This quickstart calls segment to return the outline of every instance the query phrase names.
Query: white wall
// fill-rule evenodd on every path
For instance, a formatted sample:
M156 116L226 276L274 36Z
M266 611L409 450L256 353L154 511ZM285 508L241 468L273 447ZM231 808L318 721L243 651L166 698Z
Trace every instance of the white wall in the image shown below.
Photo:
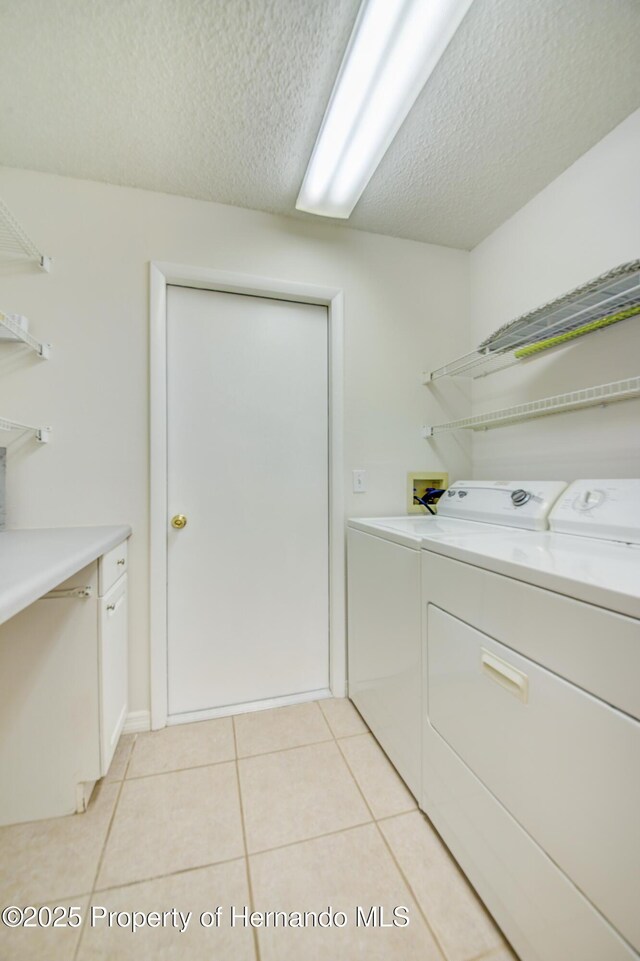
M28 315L33 333L54 343L52 360L43 363L17 346L4 347L0 356L0 415L27 422L51 424L54 432L48 447L31 442L11 445L8 467L8 527L25 527L130 523L135 531L131 547L131 710L148 708L148 261L162 260L343 288L345 296L345 485L347 514L371 515L404 512L406 472L423 468L448 469L453 478L470 474L466 441L452 436L431 447L420 437L420 424L450 415L420 382L420 372L436 355L442 359L468 349L468 253L324 225L305 225L294 220L199 201L9 169L0 170L0 194L39 245L56 260L51 274L5 267L0 273L0 309ZM368 470L369 493L352 495L350 481L354 467ZM464 395L454 385L453 396L460 417L469 409Z
M640 256L640 110L629 117L471 252L471 301L473 340L477 343L506 322L549 301L613 267ZM567 413L474 435L473 452L474 476L481 478L559 478L640 476L640 401L632 400L606 407ZM640 318L634 318L599 333L580 338L564 348L474 383L474 414L485 411L640 374Z

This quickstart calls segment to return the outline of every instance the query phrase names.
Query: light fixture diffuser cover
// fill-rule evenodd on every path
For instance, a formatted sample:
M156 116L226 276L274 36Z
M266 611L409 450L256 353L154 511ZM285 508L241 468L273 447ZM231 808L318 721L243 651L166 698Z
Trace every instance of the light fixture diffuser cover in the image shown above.
M296 204L297 209L318 215L347 219L427 80L471 5L472 0L363 0L310 160Z

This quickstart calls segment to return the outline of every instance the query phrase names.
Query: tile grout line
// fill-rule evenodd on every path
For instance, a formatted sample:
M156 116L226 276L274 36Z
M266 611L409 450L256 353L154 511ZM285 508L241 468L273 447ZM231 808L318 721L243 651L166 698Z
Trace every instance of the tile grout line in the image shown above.
M413 807L387 815L383 815L375 819L379 823L384 822L413 813L417 813L425 817L424 812L415 803ZM471 959L471 961L475 961L475 959ZM413 795L411 795L412 799Z
M106 894L110 892L138 886L193 872L204 870L215 867L245 860L242 854L237 856L220 860L203 863L162 874L154 875L135 880L117 884L111 884L103 888L96 888L94 894L99 895Z
M432 925L425 910L423 909L419 899L403 868L400 864L387 838L377 822L376 823L376 828L390 856L412 897L425 923L428 930L432 935L434 942L442 957L443 961L448 961L449 957L435 929Z
M282 850L302 844L334 836L360 828L374 823L372 819L369 819L344 827L299 839L282 844L252 852L251 856L256 857Z
M351 776L365 804L371 815L373 823L380 837L403 881L413 899L419 913L423 919L428 930L432 936L435 944L442 957L443 961L447 961L447 955L416 895L413 888L405 874L384 834L381 829L375 816L349 763L348 759L338 743L338 747Z
M277 754L325 743L330 743L336 738L333 736L322 740L306 742L301 744L238 757L231 757L217 761L212 761L202 764L196 764L186 767L176 768L139 775L131 775L125 779L129 782L139 780L192 770L232 763L236 760L251 760L258 757L265 757L273 754ZM118 783L115 778L111 783Z
M518 961L517 956L505 938L504 945L496 949L491 949L490 951L480 955L475 955L469 959L464 959L464 961L491 961L492 958L497 958L499 953L506 949L511 951L514 956L514 961Z
M317 704L324 721L330 731L331 737L334 742L337 742L337 737L330 722L319 701L316 701Z
M344 700L347 700L357 715L357 718L361 721L365 728L364 732L362 730L351 733L343 734L335 733L327 716L321 706L321 701L315 702L320 706L320 710L328 727L331 732L333 739L336 741L344 740L356 737L364 736L372 733L359 712L347 696ZM331 699L323 699L327 701Z
M336 740L335 734L327 716L321 706L320 701L315 701L317 702L312 702L317 705L320 715L330 734L331 735L330 740Z
M235 757L229 757L224 759L200 764L196 764L185 767L170 768L166 770L151 772L139 775L131 775L126 778L127 782L137 781L151 778L164 776L169 774L180 773L192 770L199 770L205 768L218 766L235 762Z
M123 883L113 884L103 888L96 888L93 893L102 894L111 891L143 884L170 877L238 861L245 860L244 854L235 857L203 863L163 874L154 875ZM320 839L348 832L373 823L370 819L350 826L321 834L253 852L248 857L259 856ZM76 897L86 897L86 893Z
M135 746L137 735L134 734L122 779L119 784L115 800L105 835L93 880L91 890L88 896L87 910L89 911L92 903L97 881L103 862L106 848L119 804L125 781L127 771L129 767ZM73 961L77 961L85 934L86 927L83 922L82 929L73 956ZM103 783L100 788L107 786Z
M332 733L332 737L321 740L306 741L300 744L275 749L256 754L248 755L244 755L238 758L239 761L249 761L255 758L261 758L302 749L314 747L323 744L329 744L340 739L344 740L350 738L351 735L340 738L336 738ZM199 767L204 766L213 766L211 765L198 765ZM214 762L217 763L226 763L224 762ZM149 777L154 775L145 775ZM166 773L173 773L171 772L163 772Z
M513 955L514 961L518 961L518 957L513 948L507 940L505 936L503 935L504 944L496 948L493 948L483 954L475 956L468 961L491 961L492 958L497 958L499 953L504 951L505 949Z
M249 760L253 758L269 756L319 744L365 736L371 733L368 729L351 734L344 734L340 735L335 733L323 712L321 711L322 716L328 729L329 736L316 740L306 741L300 744L240 756L237 752L237 741L234 718L241 715L230 715L229 719L232 723L235 752L234 757L224 758L220 760L180 767L173 767L166 770L154 771L143 774L134 774L127 776L126 772L130 766L131 754L122 778L114 780L108 783L118 783L118 780L127 781L138 780L209 767L230 763L236 760ZM307 702L311 703L321 703L319 702Z
M234 746L235 760L235 767L240 815L244 852L245 871L248 889L250 906L252 911L256 911L251 874L246 831L245 817L239 769L239 762L237 746L237 735L236 731L235 716L231 716ZM252 931L255 956L257 961L261 961L260 950L258 938L258 932L256 928L252 926Z
M425 811L418 807L411 810L379 818L377 822L389 821L416 812L429 826L436 836L452 864L461 875L503 941L502 945L491 947L485 951L467 958L463 958L462 961L489 961L506 947L515 955L514 951L502 930L487 908L467 876L439 832ZM516 955L513 961L519 961ZM448 957L443 947L443 954Z
M203 870L221 865L244 861L246 866L248 859L247 855L218 861L214 861L168 873L145 878L124 884L113 885L93 892L95 894L106 894L111 891L134 887L171 877ZM372 824L378 827L378 823L374 819L359 824L329 832L254 853L258 856L324 838L352 832L362 827ZM505 948L514 951L506 940L504 946L493 948L483 954L476 955L464 961L489 961ZM391 849L391 857L416 904L421 915L426 919L411 885L406 878ZM380 820L392 820L412 812L403 812L396 815L390 815ZM249 881L252 911L255 907L251 886ZM388 850L389 846L383 834L382 839ZM87 897L86 893L76 897ZM427 923L427 927L432 931L431 926ZM443 953L443 958L449 957ZM439 948L439 943L436 938L436 942Z
M162 874L154 875L123 883L111 884L102 888L96 888L93 893L100 894L110 891L147 883L169 877L203 869L231 863L244 859L244 855L203 863ZM282 850L301 844L349 832L368 825L377 823L373 818L349 826L330 831L256 851L249 856L258 856ZM386 816L383 820L391 820L414 812L416 808L410 811L400 812L395 815ZM475 955L470 961L481 961ZM85 894L73 896L82 897L87 896L86 891Z

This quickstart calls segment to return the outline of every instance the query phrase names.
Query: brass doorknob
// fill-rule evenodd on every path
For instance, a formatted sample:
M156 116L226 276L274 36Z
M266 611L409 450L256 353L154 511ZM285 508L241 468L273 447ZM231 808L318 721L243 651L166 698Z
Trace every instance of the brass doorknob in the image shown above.
M187 516L180 514L176 514L171 520L171 524L173 528L178 529L183 529L187 524Z

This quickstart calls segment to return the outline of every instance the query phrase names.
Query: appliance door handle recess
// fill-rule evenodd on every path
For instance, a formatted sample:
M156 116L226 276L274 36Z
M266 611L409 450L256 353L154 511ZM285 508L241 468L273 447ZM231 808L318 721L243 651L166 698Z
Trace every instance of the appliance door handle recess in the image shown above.
M486 649L481 647L481 669L486 676L525 703L528 701L528 676L512 666Z

